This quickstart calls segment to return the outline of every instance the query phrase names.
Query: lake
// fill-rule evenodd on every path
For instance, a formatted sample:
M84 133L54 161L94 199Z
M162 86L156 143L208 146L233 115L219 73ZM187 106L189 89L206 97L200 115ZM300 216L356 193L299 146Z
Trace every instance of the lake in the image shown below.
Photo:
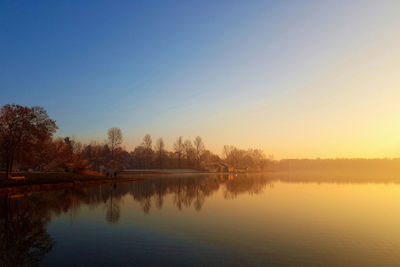
M126 265L145 266L365 266L398 266L400 261L400 182L390 177L365 177L333 175L259 174L227 175L183 175L159 177L151 177L143 181L130 182L34 193L23 196L12 196L0 195L0 266L28 265L59 266L122 266Z

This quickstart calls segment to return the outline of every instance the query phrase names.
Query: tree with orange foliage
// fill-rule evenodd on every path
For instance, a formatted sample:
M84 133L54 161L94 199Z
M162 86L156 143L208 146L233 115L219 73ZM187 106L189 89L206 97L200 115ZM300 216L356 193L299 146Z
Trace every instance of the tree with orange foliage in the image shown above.
M34 146L35 143L45 140L53 135L58 128L55 121L50 119L45 109L37 106L33 107L22 106L14 104L10 105L9 104L3 106L0 111L0 142L2 157L6 170L6 176L7 178L12 171L14 161L17 155L31 150Z

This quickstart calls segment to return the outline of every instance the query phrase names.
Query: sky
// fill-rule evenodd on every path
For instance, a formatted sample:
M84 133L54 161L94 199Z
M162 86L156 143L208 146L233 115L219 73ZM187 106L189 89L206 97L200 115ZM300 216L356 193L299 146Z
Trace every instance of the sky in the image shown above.
M207 148L216 153L222 153L222 145L234 145L240 148L260 148L276 158L400 157L400 1L136 1L20 1L2 0L0 4L0 105L11 103L43 106L60 127L57 136L72 136L84 142L105 140L108 127L120 127L124 137L124 146L129 150L140 144L142 137L149 132L154 139L163 137L169 149L178 136L193 140L197 135L202 137Z

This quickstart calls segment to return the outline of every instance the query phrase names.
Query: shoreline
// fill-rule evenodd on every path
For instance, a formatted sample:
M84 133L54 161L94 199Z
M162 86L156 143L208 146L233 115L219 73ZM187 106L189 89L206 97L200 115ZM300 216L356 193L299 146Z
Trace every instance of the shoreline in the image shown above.
M67 188L71 188L83 186L83 187L104 184L138 181L144 180L148 177L160 176L201 175L213 174L214 173L196 171L186 172L182 171L178 172L174 172L170 171L166 172L154 170L140 170L136 171L131 171L127 173L120 172L117 177L96 176L72 173L50 172L33 172L29 173L17 172L12 174L15 176L25 176L27 181L14 181L4 178L3 173L0 173L0 177L3 177L0 182L0 194L13 194L57 190ZM226 173L218 173L222 175Z
M39 182L31 183L17 182L11 181L11 184L0 183L0 194L15 194L26 193L47 191L64 189L78 187L83 187L94 186L102 184L109 184L125 182L137 181L144 180L144 178L137 177L127 178L102 178L97 177L93 178L89 178L82 180L83 179L78 179L67 181Z
M4 172L0 172L0 194L9 194L47 191L84 186L84 187L105 184L120 183L125 182L140 181L150 177L172 176L211 175L236 175L244 173L230 172L209 172L193 170L183 170L172 169L158 170L150 169L148 170L129 170L119 172L117 177L110 177L99 175L92 175L72 173L56 172L17 172L13 173L13 176L25 176L26 180L24 181L14 181L4 178L5 174Z

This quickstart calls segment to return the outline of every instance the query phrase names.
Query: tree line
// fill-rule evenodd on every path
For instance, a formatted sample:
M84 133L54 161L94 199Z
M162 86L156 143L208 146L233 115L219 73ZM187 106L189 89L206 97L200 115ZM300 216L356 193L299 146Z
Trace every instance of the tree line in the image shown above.
M121 129L117 127L110 128L107 132L107 138L104 142L93 141L85 145L71 137L53 137L58 129L55 120L51 119L44 108L36 106L30 107L13 104L8 104L1 107L0 112L0 169L5 171L7 176L14 169L24 170L77 172L81 173L104 172L112 170L133 169L162 169L181 168L203 170L214 170L218 165L257 170L263 170L271 161L265 157L263 151L256 149L243 150L232 146L224 146L222 157L207 149L201 137L197 136L194 140L184 139L180 135L173 144L172 149L168 150L162 138L158 138L154 142L151 135L147 134L143 137L142 142L131 151L127 151L123 146L123 135Z

